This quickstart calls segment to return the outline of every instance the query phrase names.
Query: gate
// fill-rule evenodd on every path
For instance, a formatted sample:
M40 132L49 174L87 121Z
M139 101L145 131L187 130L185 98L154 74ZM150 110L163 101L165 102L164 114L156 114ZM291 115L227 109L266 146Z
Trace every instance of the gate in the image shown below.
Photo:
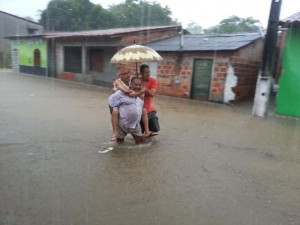
M12 62L12 66L13 72L18 73L19 73L19 54L18 50L13 50L11 53Z

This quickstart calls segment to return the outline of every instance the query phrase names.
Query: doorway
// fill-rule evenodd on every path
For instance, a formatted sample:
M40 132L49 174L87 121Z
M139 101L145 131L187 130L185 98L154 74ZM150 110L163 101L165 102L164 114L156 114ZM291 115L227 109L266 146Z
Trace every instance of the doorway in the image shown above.
M210 88L211 82L211 77L212 71L213 59L196 59L194 62L193 76L192 81L192 86L191 97L192 99L203 100L208 101L209 99Z
M16 49L15 49L11 52L12 60L12 66L13 72L18 73L19 73L19 51Z

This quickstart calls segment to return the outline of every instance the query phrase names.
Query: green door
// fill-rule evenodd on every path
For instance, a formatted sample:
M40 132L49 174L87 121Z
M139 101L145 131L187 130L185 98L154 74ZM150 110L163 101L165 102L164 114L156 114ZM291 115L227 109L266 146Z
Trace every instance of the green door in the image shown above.
M213 60L211 59L196 59L194 62L193 76L192 83L192 90L191 97L192 99L207 100L209 99L210 86L211 80L212 66Z

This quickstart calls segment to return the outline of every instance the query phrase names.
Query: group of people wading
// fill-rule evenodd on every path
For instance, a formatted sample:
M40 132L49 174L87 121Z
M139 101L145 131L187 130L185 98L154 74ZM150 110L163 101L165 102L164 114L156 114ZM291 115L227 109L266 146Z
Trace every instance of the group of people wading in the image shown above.
M135 76L131 78L130 70L125 65L121 65L118 69L118 79L113 82L113 94L109 97L108 102L111 115L111 120L113 132L111 139L113 141L122 142L127 134L132 134L136 144L142 143L145 139L158 134L160 127L154 104L154 96L156 93L158 86L157 80L151 77L150 76L150 69L148 65L144 64L140 66L140 76Z

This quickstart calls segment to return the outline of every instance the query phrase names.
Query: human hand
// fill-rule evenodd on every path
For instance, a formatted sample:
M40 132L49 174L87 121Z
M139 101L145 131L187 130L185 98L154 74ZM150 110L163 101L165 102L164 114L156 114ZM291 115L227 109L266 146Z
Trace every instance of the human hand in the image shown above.
M131 92L132 94L132 90L125 90L123 91L125 95L126 94L130 95Z
M129 94L130 97L137 97L138 95L138 93L134 91L131 91Z

